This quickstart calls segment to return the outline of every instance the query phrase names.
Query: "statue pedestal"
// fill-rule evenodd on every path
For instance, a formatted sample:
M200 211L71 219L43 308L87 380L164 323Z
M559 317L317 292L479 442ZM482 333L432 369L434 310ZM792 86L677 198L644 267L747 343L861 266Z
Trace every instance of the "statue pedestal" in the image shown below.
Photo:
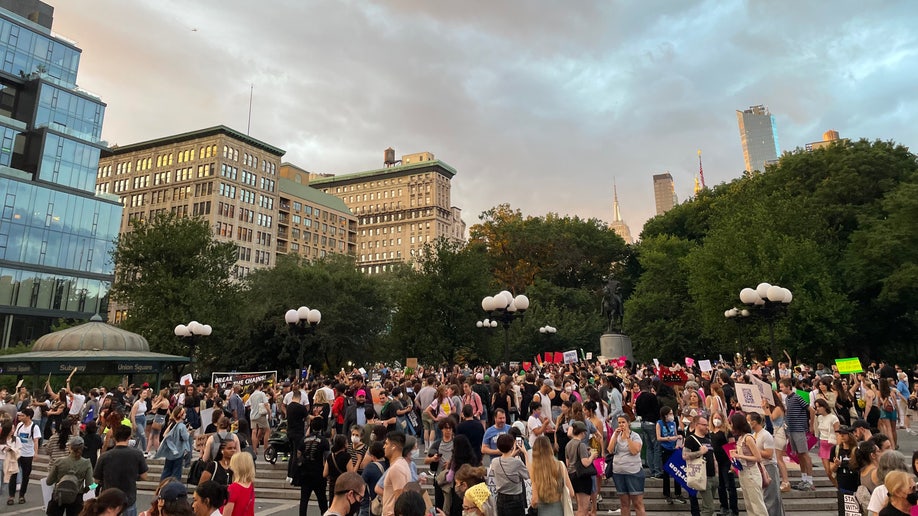
M601 355L608 358L616 358L624 356L630 361L634 362L633 349L630 337L623 334L613 334L605 333L600 338L600 347Z

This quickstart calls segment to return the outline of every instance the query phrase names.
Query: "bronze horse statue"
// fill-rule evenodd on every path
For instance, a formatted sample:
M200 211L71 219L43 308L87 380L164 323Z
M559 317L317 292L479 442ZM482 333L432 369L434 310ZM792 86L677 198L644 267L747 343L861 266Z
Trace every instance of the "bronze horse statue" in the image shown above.
M620 333L623 329L623 304L620 292L620 283L616 280L609 278L603 289L602 310L602 314L608 321L606 333Z

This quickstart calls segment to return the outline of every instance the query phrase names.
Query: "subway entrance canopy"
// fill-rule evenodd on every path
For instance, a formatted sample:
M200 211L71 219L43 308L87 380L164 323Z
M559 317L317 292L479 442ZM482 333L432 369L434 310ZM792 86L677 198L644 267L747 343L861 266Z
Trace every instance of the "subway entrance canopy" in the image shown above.
M156 375L156 385L160 384L162 371L172 364L189 362L190 358L151 352L147 340L140 335L106 324L99 315L94 315L88 323L47 334L36 340L31 352L0 356L0 374L9 374L21 377L34 376L36 380L33 385L38 385L38 377L50 375L70 375L73 370L82 375Z

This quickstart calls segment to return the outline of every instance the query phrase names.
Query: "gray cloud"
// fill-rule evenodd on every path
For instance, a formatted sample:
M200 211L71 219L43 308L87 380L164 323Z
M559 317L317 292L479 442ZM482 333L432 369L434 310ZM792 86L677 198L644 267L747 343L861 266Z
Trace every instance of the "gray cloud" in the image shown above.
M84 50L79 83L108 102L104 138L123 144L222 123L245 131L250 85L255 84L251 135L288 150L286 159L312 171L346 173L379 167L384 147L394 146L399 153L429 150L458 169L451 200L465 210L466 222L475 223L480 212L504 201L530 215L554 212L611 220L611 178L616 177L623 215L635 235L654 212L651 175L668 169L674 176L679 199L690 197L698 150L702 148L709 185L736 178L743 165L734 111L757 103L767 103L776 117L782 150L801 146L833 127L845 137L894 139L909 146L915 140L916 14L908 3L881 3L867 9L859 2L814 3L718 1L696 2L531 2L331 1L145 1L89 0L85 2L56 2L55 31L77 41Z

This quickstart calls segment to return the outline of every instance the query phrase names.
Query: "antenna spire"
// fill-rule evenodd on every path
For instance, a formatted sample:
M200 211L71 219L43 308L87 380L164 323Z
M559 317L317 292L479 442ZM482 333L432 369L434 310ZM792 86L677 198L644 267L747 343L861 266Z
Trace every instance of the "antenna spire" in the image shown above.
M622 220L620 212L619 203L617 196L617 186L613 177L613 222L621 222Z
M702 189L706 188L703 172L702 159L702 151L699 149L697 152L698 155L699 167L700 185Z
M252 106L253 96L254 84L250 84L250 99L249 104L248 117L246 135L250 135L250 131L252 112Z

